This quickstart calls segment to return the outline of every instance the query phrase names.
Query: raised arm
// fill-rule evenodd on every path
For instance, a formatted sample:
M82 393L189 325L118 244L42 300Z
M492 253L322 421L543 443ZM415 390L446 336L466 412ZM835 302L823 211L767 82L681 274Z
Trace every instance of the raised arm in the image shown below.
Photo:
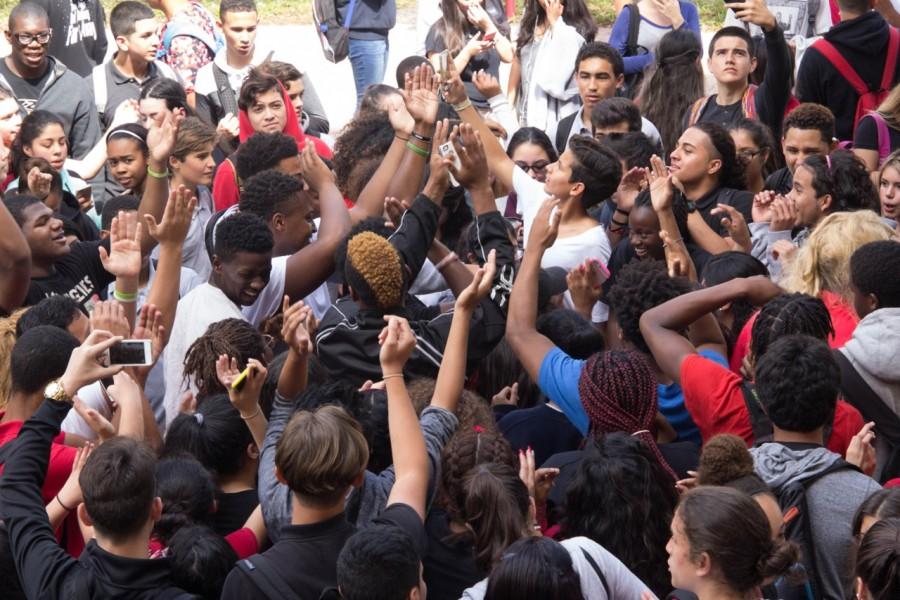
M254 442L259 448L263 447L267 424L267 420L261 409L259 402L260 392L266 380L267 370L261 362L253 358L249 359L246 369L248 374L241 384L235 389L234 384L241 376L242 372L236 358L223 354L217 359L216 370L219 381L227 391L232 405L239 411L241 419L245 422L252 435Z
M160 126L152 122L147 135L147 144L149 148L148 167L148 175L145 181L145 187L138 210L139 217L143 220L149 215L157 221L162 219L169 193L168 184L168 161L174 147L179 125L184 117L179 113L173 113L166 116ZM142 239L142 252L145 256L151 251L156 241L152 236L147 236Z
M26 298L30 283L31 267L31 255L30 248L26 239L20 228L6 207L4 203L0 202L0 310L10 313L21 305Z
M534 220L528 244L511 293L506 329L506 338L516 356L522 364L532 381L539 381L540 367L545 357L555 346L551 341L536 330L538 285L541 261L545 250L553 244L557 236L561 217L558 200L548 199L543 203Z
M350 216L340 192L336 186L331 172L315 151L312 141L308 141L301 154L302 175L310 187L319 194L321 220L317 239L288 258L286 267L285 294L293 298L303 298L320 286L334 271L334 255L337 248L350 231L351 223Z
M429 474L429 463L423 435L404 382L403 369L416 344L416 338L405 319L394 316L385 316L387 325L379 335L380 359L388 400L388 422L395 476L395 480L386 505L401 503L411 506L424 521L426 509L426 498Z
M489 170L508 189L513 189L513 179L514 163L506 154L503 148L488 127L468 98L466 89L457 70L451 64L450 69L450 78L446 83L444 94L446 100L453 105L462 120L472 126L479 134L483 144Z
M641 332L661 370L675 381L680 383L681 367L683 360L704 347L715 350L724 356L726 346L720 330L705 329L708 333L707 339L695 338L692 343L680 333L701 319L707 317L720 307L739 298L746 298L756 305L762 305L781 293L780 289L766 277L758 276L747 279L735 279L719 285L682 295L644 313L640 321Z

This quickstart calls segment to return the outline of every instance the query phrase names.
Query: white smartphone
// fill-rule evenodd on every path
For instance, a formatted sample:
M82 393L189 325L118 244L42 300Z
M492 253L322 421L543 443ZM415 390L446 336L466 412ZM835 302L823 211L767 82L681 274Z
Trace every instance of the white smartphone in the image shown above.
M150 340L124 340L108 348L105 354L106 364L110 366L116 365L125 366L150 366L153 362L151 344Z
M450 55L448 50L444 50L438 54L438 62L437 69L442 81L446 81L449 77L449 65Z
M453 159L454 166L458 171L461 167L461 163L456 151L452 142L449 141L444 143L439 146L439 151L442 157L449 157Z

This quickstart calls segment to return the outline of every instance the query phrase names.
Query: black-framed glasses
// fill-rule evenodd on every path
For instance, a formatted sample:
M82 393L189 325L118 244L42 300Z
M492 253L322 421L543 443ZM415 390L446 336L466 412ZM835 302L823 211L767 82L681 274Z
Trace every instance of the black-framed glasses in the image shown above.
M21 46L27 46L36 41L41 46L48 44L51 38L51 31L40 32L36 34L26 33L13 33L12 36Z
M524 161L515 161L515 164L527 173L529 170L539 175L545 172L550 163L550 161L540 160L530 164Z

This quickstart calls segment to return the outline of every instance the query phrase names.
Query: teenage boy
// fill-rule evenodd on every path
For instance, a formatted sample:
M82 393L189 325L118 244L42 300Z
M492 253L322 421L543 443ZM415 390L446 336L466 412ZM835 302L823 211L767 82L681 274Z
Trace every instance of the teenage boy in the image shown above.
M255 42L259 20L255 0L221 0L219 8L219 19L217 24L223 32L225 43L225 52L218 52L213 60L198 71L195 87L196 93L196 108L199 116L214 125L218 125L221 119L227 115L236 118L238 114L238 103L237 98L243 81L252 67L267 57L257 54Z
M156 495L156 458L152 450L142 443L119 437L109 440L94 450L85 463L79 477L84 504L57 495L53 501L73 503L61 507L66 511L77 510L79 520L93 527L95 539L87 544L80 560L71 557L56 542L41 493L54 440L59 433L61 421L71 409L75 391L120 371L121 367L104 367L99 363L104 351L122 339L99 330L92 333L82 345L74 349L62 376L54 378L42 391L43 400L36 412L22 427L17 438L16 449L7 459L0 489L0 502L11 548L26 596L32 598L61 598L68 597L107 598L122 595L124 589L136 597L181 598L189 596L171 583L169 559L147 559L147 549L151 532L162 511L162 502Z
M900 375L896 367L896 348L900 348L900 243L890 240L867 243L855 251L850 262L851 289L853 293L855 310L861 319L849 341L836 354L842 373L842 394L847 401L859 408L865 419L871 421L880 416L873 408L885 412L887 417L876 420L879 429L875 442L877 457L876 479L882 480L898 475L896 462L890 465L894 472L883 471L900 441L897 437L900 415Z
M716 81L716 94L698 99L687 111L684 118L685 128L700 122L714 122L726 127L744 118L754 118L769 126L777 136L790 95L791 77L789 50L782 31L773 13L768 9L764 0L749 0L729 5L741 21L760 26L764 33L768 61L763 82L759 87L750 85L749 76L756 68L757 62L752 53L753 43L750 34L740 27L726 27L716 32L709 45L708 66Z
M881 488L877 482L842 460L842 456L824 447L824 431L835 413L841 382L841 373L825 340L799 335L787 335L776 340L756 365L756 397L773 426L773 441L752 448L756 473L769 485L776 497L791 496L799 483L805 490L802 519L807 519L810 537L803 539L803 561L816 597L840 598L852 582L852 523L858 508L869 496Z
M771 174L765 181L764 190L769 190L782 195L788 194L793 187L793 174L797 165L802 163L807 157L814 155L828 155L835 147L835 117L827 107L813 103L801 103L783 120L782 149L786 165Z
M546 132L560 155L564 152L571 137L575 135L596 135L592 117L595 107L603 101L614 97L617 90L624 82L624 69L623 60L619 52L607 43L599 42L589 42L581 47L576 58L575 67L575 77L582 104L581 110L564 118ZM659 133L651 122L640 116L640 130L653 140L659 140Z
M872 9L874 3L870 0L837 0L842 21L825 34L823 39L812 45L805 54L799 68L796 87L798 99L802 102L815 102L829 107L835 116L836 135L839 140L852 140L856 124L857 106L860 95L846 78L825 55L831 49L850 66L868 90L887 93L897 82L900 69L897 45L900 41L900 32L890 26L880 14ZM896 65L893 73L887 73L887 86L881 86L891 47Z
M307 73L301 73L299 69L290 63L274 60L267 60L260 66L263 71L277 78L283 85L299 119L301 127L304 133L317 137L323 137L330 131L330 125L322 103L316 92L311 79Z
M344 409L336 406L324 406L312 411L300 411L293 416L278 441L275 456L275 472L277 479L291 490L291 524L283 528L278 541L266 552L239 563L226 579L222 600L242 598L279 598L285 588L301 597L319 598L325 589L338 584L337 564L341 550L355 531L346 511L348 494L364 484L370 450L361 427ZM424 520L431 463L421 428L400 373L416 346L416 339L406 320L392 315L381 332L380 368L386 384L389 434L395 479L385 508L373 522L376 527L388 527L406 534L417 555L422 558L427 545L424 529ZM454 366L464 364L464 359L454 362ZM284 374L279 383L279 391L285 379ZM461 381L462 373L453 372Z
M117 50L109 61L93 68L90 78L95 100L103 129L108 128L118 106L128 100L138 101L143 86L150 81L162 77L177 80L177 76L171 66L155 59L160 43L158 32L159 25L153 10L144 4L133 0L127 0L116 5L110 13L110 27L115 39Z
M15 94L23 117L36 109L48 110L62 120L69 145L70 158L82 159L93 147L100 138L100 130L96 107L91 95L91 91L80 76L65 65L49 55L48 46L55 32L51 31L49 18L45 10L36 4L25 2L15 6L10 13L6 38L11 47L10 55L0 61L0 84Z

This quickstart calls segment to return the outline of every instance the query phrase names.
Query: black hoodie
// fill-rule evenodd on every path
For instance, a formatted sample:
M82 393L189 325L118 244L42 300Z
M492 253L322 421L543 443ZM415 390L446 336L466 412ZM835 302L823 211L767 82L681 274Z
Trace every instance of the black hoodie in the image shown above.
M839 140L853 140L854 120L859 96L853 88L826 58L813 46L805 51L798 73L796 89L799 102L815 102L826 106L834 113L836 135ZM871 11L863 16L836 24L823 37L832 44L871 89L877 89L880 84L886 59L889 34L889 25L879 13ZM892 84L897 82L900 71L900 60Z
M108 46L105 28L105 14L100 0L31 0L44 8L48 13L53 34L50 44L49 53L81 77L89 76L94 66L103 62Z
M25 423L16 439L17 449L6 460L3 477L0 481L0 515L8 528L10 545L22 585L28 598L62 598L82 600L91 598L168 599L186 599L195 597L172 585L168 559L134 559L113 555L100 548L95 541L89 542L78 561L59 546L50 525L41 496L41 487L46 474L52 440L59 434L60 424L71 408L70 403L46 399L35 414Z

